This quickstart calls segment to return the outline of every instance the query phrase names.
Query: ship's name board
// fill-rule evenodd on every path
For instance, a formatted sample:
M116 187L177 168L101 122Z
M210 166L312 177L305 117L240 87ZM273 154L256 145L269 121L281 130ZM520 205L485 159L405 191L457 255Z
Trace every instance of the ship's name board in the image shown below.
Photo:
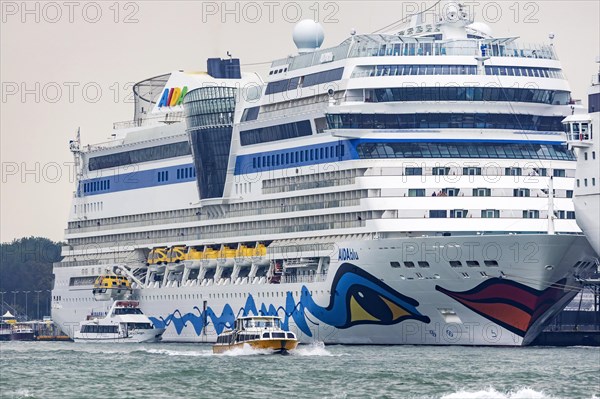
M162 96L159 102L158 107L171 107L183 104L182 103L184 98L188 91L188 87L184 86L183 88L177 87L170 88L165 88Z
M339 248L338 260L344 261L351 260L358 260L359 258L358 254L354 249L348 248Z

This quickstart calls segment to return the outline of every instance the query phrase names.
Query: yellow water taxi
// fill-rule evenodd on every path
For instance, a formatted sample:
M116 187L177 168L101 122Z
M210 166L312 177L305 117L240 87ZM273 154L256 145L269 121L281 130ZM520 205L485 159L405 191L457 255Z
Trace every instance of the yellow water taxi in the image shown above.
M271 351L274 353L286 354L297 347L298 343L296 336L293 332L283 330L280 317L274 316L246 316L236 319L235 326L232 330L226 330L218 336L217 341L213 346L213 353L222 353L237 348L242 348L247 345L254 349Z

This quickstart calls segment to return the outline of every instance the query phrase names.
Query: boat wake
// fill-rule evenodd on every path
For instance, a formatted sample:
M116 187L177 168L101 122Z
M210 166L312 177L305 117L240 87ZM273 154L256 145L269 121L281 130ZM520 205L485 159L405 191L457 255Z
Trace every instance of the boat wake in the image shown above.
M555 397L546 394L542 391L537 391L533 389L525 387L526 388L521 388L515 391L501 392L489 386L486 390L473 391L461 390L441 397L441 399L551 399Z
M34 398L35 397L33 393L30 390L26 389L18 389L17 391L12 394L15 396L11 396L11 398L20 399L30 398Z
M246 356L267 355L271 355L274 353L268 349L258 349L254 348L247 344L244 344L243 347L236 347L219 354L215 354L215 356L226 356L233 357Z
M212 351L190 351L176 350L147 348L140 348L139 351L151 354L154 354L170 356L195 357L207 357L213 355Z
M335 355L326 349L323 342L315 342L308 345L303 345L298 347L294 350L289 352L291 355L298 356L320 356L327 357L338 356L342 355Z

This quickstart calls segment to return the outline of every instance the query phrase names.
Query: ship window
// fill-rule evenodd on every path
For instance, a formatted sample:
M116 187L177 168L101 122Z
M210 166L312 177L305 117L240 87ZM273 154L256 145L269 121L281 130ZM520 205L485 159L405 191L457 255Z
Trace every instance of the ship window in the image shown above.
M498 267L498 262L495 260L484 260L484 264L489 267Z
M450 169L449 167L434 167L432 170L432 174L435 175L449 175Z
M468 214L468 210L458 209L456 210L451 210L450 213L450 218L466 218Z
M478 261L469 260L467 261L466 262L467 266L472 267L479 267L480 265Z
M429 268L430 266L428 262L424 261L418 261L418 263L419 267L424 268Z
M399 262L395 261L391 261L390 264L392 268L400 268L401 266Z
M500 217L499 210L496 210L488 209L486 210L482 210L481 213L481 217L484 218L498 218Z
M425 189L408 189L409 197L424 197L425 195Z
M519 188L517 189L513 189L513 196L516 197L530 197L530 189Z
M290 80L286 79L284 80L276 81L268 83L265 91L265 95L275 94L276 93L280 93L288 90L289 85L289 81Z
M430 210L429 213L429 217L432 218L446 218L447 216L447 211L445 210Z
M253 129L240 132L241 145L249 145L275 141L311 135L313 131L309 120L302 121Z
M311 86L339 80L342 78L344 68L336 68L336 69L315 73L304 76L302 86L307 87Z
M509 168L505 168L505 175L510 176L522 176L522 168L518 167L511 167Z
M565 169L554 169L553 172L553 176L556 177L564 177L566 176L566 172Z
M412 175L422 175L422 168L418 167L406 167L405 170L405 174L409 176Z
M522 214L523 218L531 219L535 219L539 218L539 211L537 210L523 210Z
M446 196L455 197L460 193L460 189L456 188L445 188L447 189L443 189L442 191Z
M414 268L415 266L414 262L410 261L407 261L403 262L405 267L410 268Z
M476 175L481 175L482 173L482 169L479 167L467 167L463 168L463 175L471 175L469 176Z
M189 155L191 154L190 144L186 141L182 142L169 144L141 149L94 157L89 159L89 171L127 165L138 163Z
M462 263L459 261L449 261L451 267L462 267Z

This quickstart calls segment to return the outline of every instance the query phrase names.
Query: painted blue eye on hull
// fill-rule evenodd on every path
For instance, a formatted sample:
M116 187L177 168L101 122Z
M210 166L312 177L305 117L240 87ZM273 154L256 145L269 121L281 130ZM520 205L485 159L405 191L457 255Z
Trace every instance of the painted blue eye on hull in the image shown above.
M237 317L251 315L269 315L283 317L282 327L287 330L291 318L299 330L310 337L312 333L308 322L318 324L307 318L306 310L317 320L325 324L342 329L364 324L392 325L411 318L428 324L430 321L429 317L423 315L417 310L418 302L414 299L403 295L369 273L350 263L343 263L338 269L332 283L328 305L324 307L317 305L307 287L303 285L300 297L296 303L291 291L286 293L285 306L276 308L273 304L262 303L259 311L253 296L249 294L243 307L238 310ZM215 330L218 335L226 328L233 328L236 316L230 305L226 303L221 314L217 315L210 306L204 313L197 307L193 307L196 313L187 313L182 315L180 311L176 310L165 318L149 317L157 328L165 328L172 324L179 335L190 323L198 336L211 323Z
M419 312L416 308L419 304L416 300L401 294L367 272L350 263L343 263L338 270L333 280L329 306L321 307L314 302L306 287L303 287L301 297L305 304L306 309L318 319L323 322L338 328L348 328L355 325L364 324L379 324L386 325L395 324L407 319L415 319L429 324L430 319Z

